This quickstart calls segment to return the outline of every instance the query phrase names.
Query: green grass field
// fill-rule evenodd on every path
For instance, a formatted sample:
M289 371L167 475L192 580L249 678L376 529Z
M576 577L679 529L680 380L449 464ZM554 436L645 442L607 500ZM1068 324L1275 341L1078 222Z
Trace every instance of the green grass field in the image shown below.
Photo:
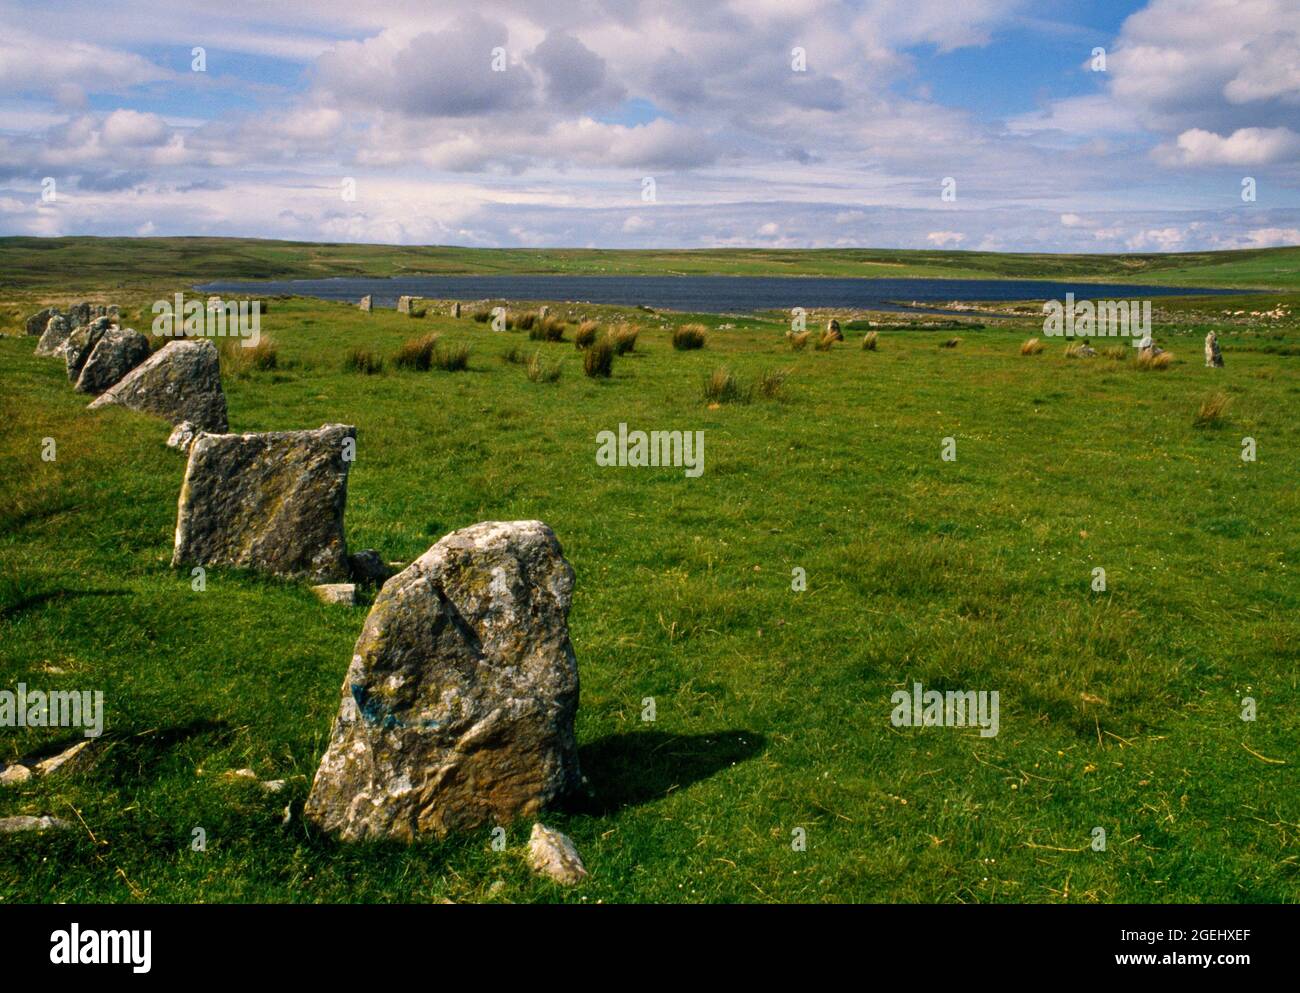
M1300 289L1300 247L1215 252L1108 255L1016 254L956 251L859 249L791 250L738 249L673 251L650 250L506 249L313 243L226 238L50 238L2 237L0 241L0 289L46 288L66 293L113 287L135 287L159 280L271 279L340 276L388 276L527 273L578 274L692 274L793 276L1069 279L1215 288Z
M1204 301L1162 301L1158 339L1179 358L1169 370L1141 372L1131 359L1068 360L1058 339L1037 357L1018 354L1041 321L959 331L957 348L936 347L955 333L881 329L879 351L860 349L861 330L829 351L789 351L780 318L696 318L710 327L706 349L674 352L668 330L686 319L587 306L586 313L629 316L643 327L635 352L616 360L611 380L586 379L572 342L542 344L474 322L275 299L261 326L277 348L277 368L225 373L232 431L358 426L346 517L350 544L408 562L449 531L483 520L539 518L554 528L579 581L569 625L583 680L577 731L593 800L545 819L575 838L593 878L569 891L532 878L523 859L529 823L511 826L507 851L492 851L488 832L408 847L340 845L307 829L300 816L366 609L322 606L304 586L211 569L203 593L169 565L184 458L164 446L168 425L120 408L88 413L56 360L33 358L34 338L0 341L0 686L105 690L108 727L82 768L0 791L0 816L49 813L76 822L76 831L0 838L0 901L547 901L1232 902L1300 899L1300 580L1296 451L1300 450L1300 328L1295 320L1221 332L1226 369L1203 368ZM975 729L892 727L890 694L912 685L1000 692L1000 734L983 739ZM704 430L706 470L695 480L678 469L598 468L595 435L622 422L636 430ZM253 248L240 269L218 254L164 294L204 277L383 269L364 246L327 246L308 253L263 243L287 268L274 271ZM1296 286L1295 249L1133 271L1125 278ZM117 240L66 279L139 309L154 297L114 287L191 263L160 240L155 266L121 274ZM390 358L404 340L431 331L472 348L468 372L398 372ZM723 365L750 383L764 370L790 370L785 397L709 407L702 381ZM68 247L51 242L43 264L10 265L19 240L3 240L3 271L29 289L6 300L16 312L42 296ZM5 730L0 761L75 739L67 732ZM672 263L763 271L782 262L750 253L687 254ZM501 357L511 348L563 363L558 383L535 383ZM869 265L849 252L796 257L791 267L835 274ZM380 375L342 372L345 354L363 346L389 359ZM277 796L221 776L242 766L290 784ZM1218 391L1231 399L1221 423L1195 427L1197 408ZM526 267L529 253L514 252L482 264ZM551 253L577 272L591 253ZM1257 440L1258 461L1240 459L1244 436ZM1241 720L1243 697L1258 701L1258 720ZM42 439L57 440L57 461L41 461ZM944 438L956 439L956 462L940 459ZM793 569L806 570L807 591L791 591ZM1106 569L1107 592L1092 591L1094 568ZM1094 827L1106 830L1106 851L1091 850ZM191 850L194 828L206 831L207 851ZM655 698L656 721L641 720L645 697ZM794 829L806 831L807 851L792 851ZM410 254L419 272L441 262Z

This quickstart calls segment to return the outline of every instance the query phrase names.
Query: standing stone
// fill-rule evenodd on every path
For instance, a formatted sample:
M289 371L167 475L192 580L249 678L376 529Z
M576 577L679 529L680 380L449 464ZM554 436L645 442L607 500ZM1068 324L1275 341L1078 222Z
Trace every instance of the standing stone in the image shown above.
M375 549L365 549L358 552L350 554L348 559L350 576L354 582L367 586L380 587L394 573Z
M83 368L100 339L110 326L107 318L99 318L92 322L75 328L69 334L63 351L68 379L75 384L78 380Z
M829 319L827 326L827 334L833 336L835 340L844 341L839 322L835 319Z
M28 317L25 323L25 333L32 336L43 335L47 328L51 318L60 315L57 307L47 307Z
M90 302L83 302L72 307L69 313L69 320L72 328L86 325L90 323L92 318L92 308Z
M75 387L77 391L98 395L117 383L129 372L150 356L150 346L146 337L136 330L111 327L103 332L83 367Z
M453 318L461 318L461 303L457 301L452 303L450 314Z
M175 340L157 351L89 405L90 410L116 403L167 418L173 425L189 420L198 430L220 432L227 430L227 413L226 400L221 385L218 352L210 340Z
M549 314L549 306L544 305L539 308L538 315L540 319L545 319Z
M408 314L410 313L413 297L404 295L398 297L396 312Z
M172 565L217 565L252 569L290 578L308 578L317 583L347 579L348 569L343 523L351 454L355 447L356 428L332 423L316 430L241 434L201 434L193 441L181 491Z
M365 295L360 301L358 306L361 311L367 313L371 313L373 309L372 295Z
M534 872L547 877L562 885L573 885L587 878L589 874L573 841L565 834L548 828L539 822L533 824L529 844L529 863Z
M443 835L532 815L576 788L580 782L574 726L579 690L578 670L566 624L575 578L551 529L540 521L485 522L448 534L382 588L367 618L343 685L341 707L304 810L307 819L344 840L391 839L410 841L423 834Z
M1217 341L1217 334L1212 330L1206 335L1205 342L1206 367L1223 367L1224 363L1220 347Z
M57 314L49 318L47 325L38 343L34 354L41 357L62 357L70 332L68 321L64 316Z

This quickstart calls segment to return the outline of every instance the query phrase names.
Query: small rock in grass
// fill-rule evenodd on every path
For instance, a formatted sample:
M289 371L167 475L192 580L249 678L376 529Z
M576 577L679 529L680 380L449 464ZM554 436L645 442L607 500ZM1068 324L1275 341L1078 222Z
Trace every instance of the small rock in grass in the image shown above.
M0 818L0 834L9 834L29 832L43 832L47 830L63 830L70 829L73 825L69 822L56 817L46 815L38 816L21 815L12 817Z
M198 432L197 428L189 421L183 421L174 427L166 442L167 446L176 449L182 453L187 454Z
M20 764L14 764L5 767L0 773L0 786L8 786L17 785L26 782L32 778L32 771L27 767Z
M73 745L69 748L36 764L35 769L36 774L43 776L52 774L75 760L92 743L87 740Z
M323 603L352 606L356 605L356 584L352 583L318 584L312 587L312 591Z
M350 576L358 584L373 586L381 586L393 574L378 552L372 549L366 549L349 555L348 560Z
M587 878L589 874L572 840L562 833L548 828L539 822L533 824L529 845L529 862L532 869L537 873L548 877L562 885L573 885Z

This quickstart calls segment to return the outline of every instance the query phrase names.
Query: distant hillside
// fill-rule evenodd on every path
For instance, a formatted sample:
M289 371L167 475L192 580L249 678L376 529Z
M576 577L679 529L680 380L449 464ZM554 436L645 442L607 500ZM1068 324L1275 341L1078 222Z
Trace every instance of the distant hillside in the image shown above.
M192 237L168 238L0 237L0 289L55 287L74 289L182 280L295 278L300 277L516 273L784 275L855 277L1010 278L1050 278L1232 288L1300 289L1300 247L1171 254L1103 255L1007 254L953 251L856 249L768 250L761 249L687 250L489 249L296 242L252 239Z

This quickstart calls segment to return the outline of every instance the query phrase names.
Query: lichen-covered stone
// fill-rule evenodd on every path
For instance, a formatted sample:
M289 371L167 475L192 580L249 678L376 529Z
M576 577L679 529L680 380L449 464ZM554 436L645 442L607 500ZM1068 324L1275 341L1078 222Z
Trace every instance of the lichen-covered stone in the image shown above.
M32 336L43 335L51 318L61 315L57 307L46 307L26 319L25 326L25 333Z
M55 314L48 321L35 350L34 355L42 357L62 357L71 331L68 321L63 315Z
M88 324L75 327L69 334L64 346L63 352L69 381L75 384L78 380L84 366L100 339L111 326L107 318L98 318Z
M312 586L312 591L320 601L326 604L352 606L356 605L356 597L357 587L355 583L330 583Z
M198 432L194 425L187 421L183 421L174 427L166 442L167 446L176 449L184 454L188 454L191 445Z
M356 428L335 423L315 430L245 434L200 434L192 443L179 501L173 564L220 565L252 569L292 578L308 578L318 583L347 579L348 568L344 532L344 516L351 449L355 446Z
M579 690L578 669L566 626L575 577L551 529L539 521L481 523L447 535L381 589L368 616L343 685L341 708L305 806L309 821L345 840L390 839L409 841L424 834L442 835L531 815L575 789L580 782L574 726Z
M360 311L367 313L371 313L373 309L373 300L371 295L366 295L361 298L358 307Z
M562 885L574 885L587 878L589 874L575 844L568 836L539 823L535 823L530 834L528 862L534 872L547 877Z
M164 417L174 424L189 420L199 430L223 433L227 428L227 406L221 383L218 353L210 341L176 340L157 351L89 405L91 409L116 404Z
M128 373L150 356L150 346L146 337L136 330L109 327L102 333L82 368L75 387L77 391L97 395L102 393L118 382Z
M1206 334L1205 343L1205 347L1206 367L1215 368L1220 368L1224 366L1224 363L1221 350L1217 340L1217 333L1212 330Z

